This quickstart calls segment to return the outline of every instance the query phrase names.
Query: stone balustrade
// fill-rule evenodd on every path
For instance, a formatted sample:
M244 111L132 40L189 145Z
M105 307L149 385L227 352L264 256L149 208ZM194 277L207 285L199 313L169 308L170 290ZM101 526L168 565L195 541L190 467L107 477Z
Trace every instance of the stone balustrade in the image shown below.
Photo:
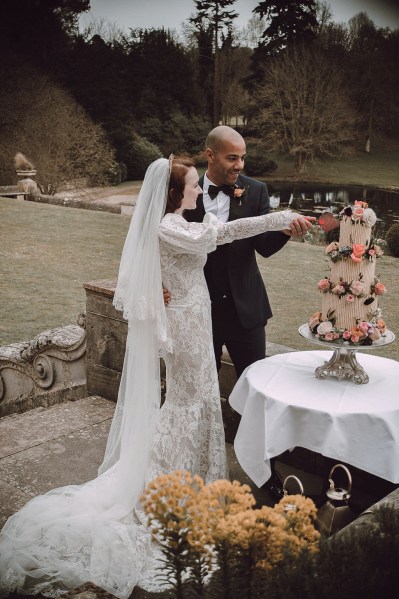
M75 400L86 396L86 365L85 358L86 348L85 315L81 315L78 325L71 325L42 332L30 341L26 342L15 343L0 347L0 416L23 411L40 406L47 406L67 400Z

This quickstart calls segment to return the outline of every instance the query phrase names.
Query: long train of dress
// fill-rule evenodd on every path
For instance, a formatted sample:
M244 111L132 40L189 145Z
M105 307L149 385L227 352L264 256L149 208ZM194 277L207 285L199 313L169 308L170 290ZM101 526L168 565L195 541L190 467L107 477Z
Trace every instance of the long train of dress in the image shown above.
M228 223L221 223L212 215L206 215L203 223L189 223L179 214L168 214L162 219L159 232L163 284L170 290L172 299L167 309L169 331L173 342L173 350L166 354L167 388L166 399L158 414L155 433L152 443L152 455L146 478L147 483L159 474L182 468L201 476L207 483L227 476L225 444L218 383L211 332L210 301L203 270L207 254L220 244L262 233L267 230L278 230L288 227L294 215L286 211L259 217L241 219ZM151 591L160 591L162 587L155 577L162 553L143 522L143 513L138 503L129 510L119 510L112 496L113 484L118 473L118 462L94 480L79 486L68 486L54 490L33 499L7 521L0 535L0 592L4 595L14 591L26 594L40 594L56 597L87 582L92 582L121 599L127 599L136 585Z

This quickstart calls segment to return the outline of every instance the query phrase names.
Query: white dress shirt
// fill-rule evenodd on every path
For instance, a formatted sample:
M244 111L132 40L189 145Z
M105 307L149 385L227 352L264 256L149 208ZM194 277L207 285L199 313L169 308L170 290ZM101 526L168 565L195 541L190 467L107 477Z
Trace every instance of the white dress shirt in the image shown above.
M227 222L228 220L230 208L230 197L221 191L218 194L215 199L211 199L208 193L209 185L216 185L207 177L207 173L205 173L202 187L203 191L203 203L205 212L209 212L213 214L222 222Z

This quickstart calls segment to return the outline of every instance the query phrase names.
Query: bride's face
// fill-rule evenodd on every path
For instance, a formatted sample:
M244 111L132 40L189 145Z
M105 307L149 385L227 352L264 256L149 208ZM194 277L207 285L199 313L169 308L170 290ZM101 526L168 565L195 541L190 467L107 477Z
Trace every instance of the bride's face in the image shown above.
M181 205L179 211L187 210L191 210L196 208L197 200L198 195L202 193L202 189L199 185L199 179L197 170L193 167L190 167L186 173L185 182L184 194Z

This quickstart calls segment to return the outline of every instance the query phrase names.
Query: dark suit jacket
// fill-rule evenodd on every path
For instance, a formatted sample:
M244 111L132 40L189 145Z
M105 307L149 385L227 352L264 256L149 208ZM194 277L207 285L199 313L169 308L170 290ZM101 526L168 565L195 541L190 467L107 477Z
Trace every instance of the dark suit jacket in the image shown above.
M213 252L209 254L204 270L212 302L220 300L223 294L230 294L233 300L241 323L244 328L250 328L266 324L272 313L266 291L256 260L255 251L265 257L269 257L281 249L289 241L289 236L281 232L267 232L259 235L220 246ZM240 175L237 181L239 187L248 188L240 203L240 199L234 198L230 200L230 208L229 221L244 217L256 216L266 214L270 211L270 202L266 185L248 177ZM202 195L198 197L196 210L185 211L184 216L188 222L202 222L205 213ZM200 177L200 186L203 182L203 177Z

